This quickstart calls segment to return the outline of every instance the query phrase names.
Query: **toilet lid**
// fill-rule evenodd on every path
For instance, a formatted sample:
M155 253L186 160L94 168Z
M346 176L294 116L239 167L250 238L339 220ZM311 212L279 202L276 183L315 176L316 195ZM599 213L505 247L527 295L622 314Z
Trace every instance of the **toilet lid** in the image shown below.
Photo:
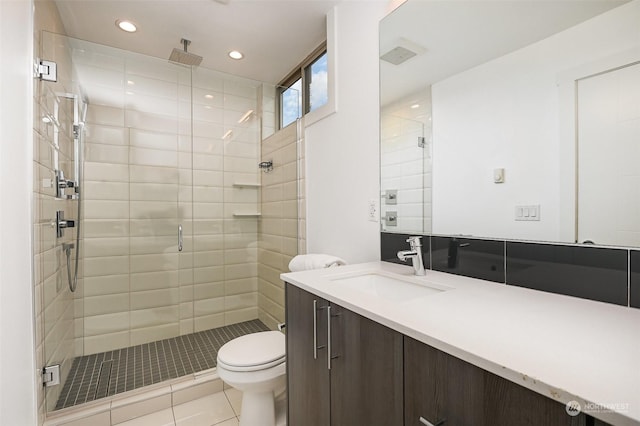
M285 338L284 334L278 331L270 331L249 334L234 339L222 346L218 352L218 363L222 363L226 369L240 371L252 371L269 368L285 361Z

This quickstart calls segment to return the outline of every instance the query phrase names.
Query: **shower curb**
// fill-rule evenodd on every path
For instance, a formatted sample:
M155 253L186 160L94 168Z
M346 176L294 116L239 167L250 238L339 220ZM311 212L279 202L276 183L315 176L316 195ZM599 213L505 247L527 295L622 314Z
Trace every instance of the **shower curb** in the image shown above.
M136 389L113 396L58 410L53 414L48 414L43 426L78 426L90 424L95 426L114 425L164 409L170 408L196 399L222 391L228 387L218 376L216 368L207 370L164 382Z

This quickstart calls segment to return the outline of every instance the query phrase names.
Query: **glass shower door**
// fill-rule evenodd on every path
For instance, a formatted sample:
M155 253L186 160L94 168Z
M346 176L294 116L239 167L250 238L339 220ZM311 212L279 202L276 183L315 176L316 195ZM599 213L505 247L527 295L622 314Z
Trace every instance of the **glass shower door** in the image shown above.
M71 93L87 103L83 139L83 178L79 186L82 206L80 255L83 278L73 294L67 288L61 239L52 238L52 254L42 254L46 295L42 302L44 363L61 365L61 385L46 388L47 410L57 409L94 399L101 390L97 379L86 388L74 387L68 377L74 363L85 362L89 367L83 370L88 377L104 377L99 372L105 360L132 356L124 348L180 335L181 285L180 266L189 263L188 249L179 253L179 228L191 217L190 197L191 153L190 69L171 64L166 61L57 35L45 33L43 37L43 55L58 63L59 81L42 91L60 98L60 93ZM42 203L48 206L40 221L47 220L64 202L44 194ZM122 379L108 387L109 392L118 392L138 384ZM65 147L59 150L60 160L74 157ZM43 103L54 103L45 97Z

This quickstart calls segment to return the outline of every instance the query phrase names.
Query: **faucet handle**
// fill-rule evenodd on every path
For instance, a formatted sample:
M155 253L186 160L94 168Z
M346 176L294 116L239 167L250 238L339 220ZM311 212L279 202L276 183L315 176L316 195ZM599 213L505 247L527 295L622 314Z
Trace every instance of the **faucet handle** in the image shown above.
M417 247L421 247L421 240L422 236L411 236L405 241L409 243L412 249L414 249Z
M411 236L405 241L411 243L415 242L420 243L421 241L422 236Z

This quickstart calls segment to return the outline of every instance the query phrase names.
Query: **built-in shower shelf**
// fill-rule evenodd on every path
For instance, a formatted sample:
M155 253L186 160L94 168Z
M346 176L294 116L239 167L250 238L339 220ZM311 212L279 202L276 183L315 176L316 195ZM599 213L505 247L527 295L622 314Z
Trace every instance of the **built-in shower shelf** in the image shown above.
M233 216L236 217L260 217L261 215L262 214L258 212L255 212L251 213L234 213Z
M233 187L244 188L257 188L261 187L261 184L257 183L246 183L238 182L233 184Z

